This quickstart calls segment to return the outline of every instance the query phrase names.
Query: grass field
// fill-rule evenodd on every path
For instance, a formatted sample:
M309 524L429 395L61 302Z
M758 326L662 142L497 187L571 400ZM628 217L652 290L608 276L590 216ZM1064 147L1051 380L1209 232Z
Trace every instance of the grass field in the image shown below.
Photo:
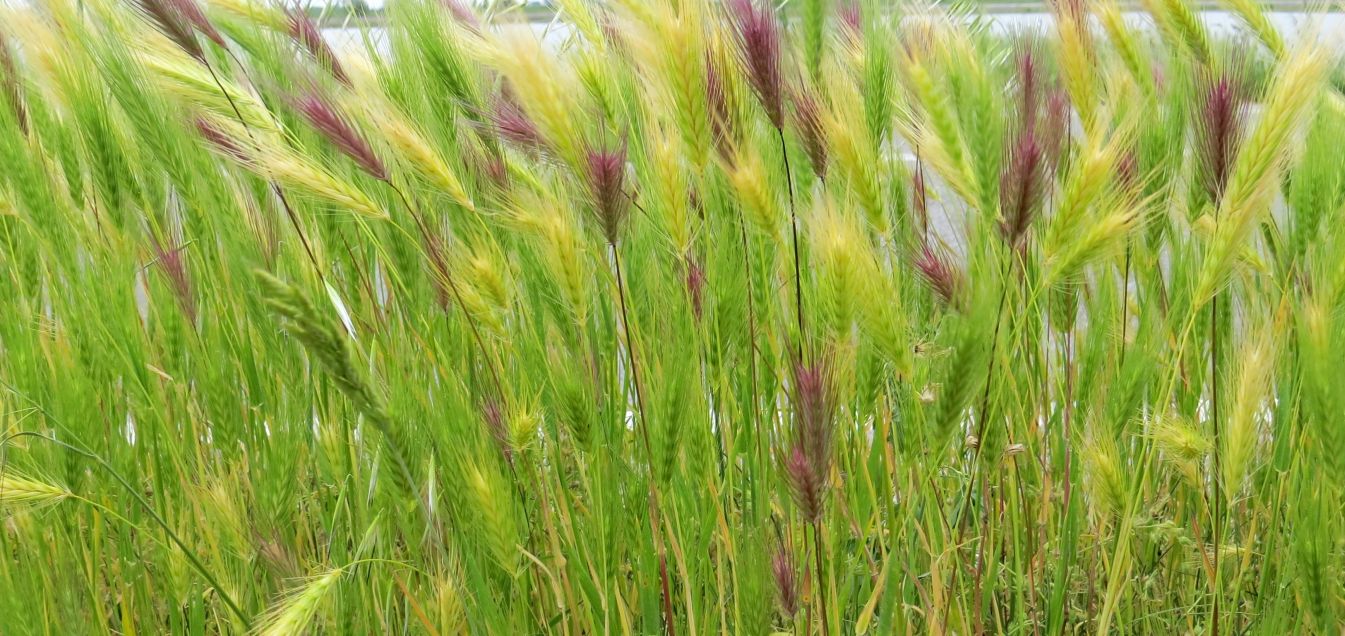
M1334 34L1277 32L1254 0L1225 0L1242 32L1214 35L1184 0L1144 0L1155 29L1137 32L1112 1L1061 0L1046 33L999 34L964 7L892 10L884 1L795 0L786 11L748 0L559 0L567 40L544 46L529 29L503 29L451 0L400 0L389 5L384 42L333 52L307 14L249 0L42 0L0 15L0 634L812 634L1341 633L1345 530L1345 222L1345 96Z

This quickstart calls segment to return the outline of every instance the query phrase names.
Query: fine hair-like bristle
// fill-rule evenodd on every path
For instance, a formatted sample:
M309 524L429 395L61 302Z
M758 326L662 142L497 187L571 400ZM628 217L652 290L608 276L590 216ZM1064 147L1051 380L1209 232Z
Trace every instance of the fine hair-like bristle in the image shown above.
M803 144L815 174L824 179L827 173L828 153L826 136L819 99L815 91L810 88L801 88L793 93L794 110Z

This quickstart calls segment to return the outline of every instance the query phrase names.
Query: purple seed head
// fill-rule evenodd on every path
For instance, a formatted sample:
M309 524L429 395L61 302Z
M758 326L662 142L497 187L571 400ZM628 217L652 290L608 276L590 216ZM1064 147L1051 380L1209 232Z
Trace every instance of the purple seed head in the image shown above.
M802 448L796 445L791 450L785 461L785 477L793 500L805 522L811 523L820 519L822 508L822 481L815 471Z
M794 371L796 442L802 449L818 475L825 475L830 469L831 443L834 415L833 393L828 368L825 362L817 362L811 365L796 364Z
M781 52L779 27L772 12L768 9L759 7L751 0L729 0L728 5L737 38L739 54L747 72L749 82L762 105L772 125L778 129L784 127L781 78L780 72Z
M527 147L536 147L541 145L541 136L535 124L509 94L502 92L500 96L496 98L491 114L491 119L496 130L500 137L508 141Z
M170 39L189 55L203 63L207 62L204 53L187 17L182 14L178 6L170 0L135 0L141 13L156 26L160 32Z
M837 16L841 24L850 36L856 39L862 38L863 30L863 17L862 8L858 2L851 1L846 3L838 9Z
M950 261L946 256L925 243L916 256L914 264L921 278L944 304L956 308L961 306L961 297L964 286L963 275Z
M777 596L783 613L792 617L798 610L798 599L797 578L792 556L785 546L781 545L771 554L771 572L776 586Z
M347 86L351 85L349 78L315 23L310 19L302 9L296 7L288 10L289 26L289 35L339 82Z
M175 10L185 21L218 46L225 47L226 43L223 36L212 24L195 0L165 0L169 6Z
M366 141L334 106L329 103L313 89L292 100L295 108L305 119L331 143L355 162L360 168L373 177L382 181L388 181L388 173L384 165Z
M508 430L502 410L498 402L493 399L487 399L482 407L482 417L488 431L499 447L506 460L512 462L513 451L509 442Z
M225 154L242 163L248 163L251 159L237 141L212 124L207 120L199 117L194 120L194 125L198 133L207 142Z
M1015 247L1021 246L1026 237L1028 228L1039 211L1047 184L1046 163L1042 146L1031 129L1026 129L1006 148L1007 156L1002 168L1000 180L1001 216L999 229L1006 243Z
M1138 156L1135 150L1131 149L1123 154L1117 166L1117 181L1124 191L1131 193L1138 192L1141 185Z
M1200 89L1200 107L1196 130L1196 152L1201 170L1201 183L1206 193L1216 205L1221 201L1241 140L1246 111L1246 104L1240 79L1228 72L1214 77L1205 78Z
M1039 115L1040 91L1041 81L1036 49L1030 40L1023 40L1016 46L1015 61L1016 81L1018 92L1017 114L1018 126L1034 133Z
M916 218L921 227L926 227L928 222L928 195L922 169L916 169L912 176L912 189L913 207Z
M1063 90L1058 88L1048 92L1045 110L1040 119L1039 128L1039 139L1051 171L1054 172L1063 154L1071 123L1071 109L1067 93Z
M0 90L3 90L18 123L20 130L26 134L28 130L27 116L22 99L22 85L9 43L3 31L0 31Z
M628 213L628 204L624 188L627 149L624 141L614 149L602 149L591 147L585 152L585 168L592 201L605 237L609 244L615 244L622 225Z
M169 285L183 312L190 322L194 323L197 315L197 307L182 252L186 247L165 248L157 237L151 237L151 248L155 256L155 263L167 278Z
M687 258L686 284L694 317L699 321L702 316L703 309L704 291L706 281L704 268L693 258Z

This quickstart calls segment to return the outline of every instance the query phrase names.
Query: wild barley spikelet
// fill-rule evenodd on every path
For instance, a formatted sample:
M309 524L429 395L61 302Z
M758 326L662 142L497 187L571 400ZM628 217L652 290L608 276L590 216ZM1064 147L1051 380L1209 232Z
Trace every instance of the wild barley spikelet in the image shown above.
M1195 148L1200 170L1200 182L1210 201L1217 206L1223 195L1242 138L1247 106L1242 80L1235 73L1225 72L1215 77L1205 77L1199 95L1200 115L1196 121L1196 141Z
M819 362L809 365L797 364L794 369L794 437L792 447L786 460L785 471L792 493L804 519L810 523L820 520L831 471L834 397L827 362Z
M479 32L481 28L480 18L476 14L473 9L462 2L462 0L440 0L442 4L456 20L469 29L474 32Z
M729 0L728 6L737 38L740 59L744 67L749 81L772 125L777 129L783 128L784 120L780 66L781 58L779 27L770 8L760 7L752 0Z
M163 0L198 32L220 47L225 47L226 43L222 35L209 20L195 0Z
M846 33L852 40L857 41L863 37L863 10L861 4L856 0L845 2L837 9L837 17L840 23L844 28Z
M542 146L542 138L535 124L517 103L508 92L502 92L495 100L490 114L492 122L497 133L501 138L527 148L534 148Z
M784 473L792 497L804 521L810 523L820 518L822 507L822 492L821 479L815 472L803 449L796 445L789 451L785 460Z
M193 120L193 124L198 134L211 146L222 153L241 163L251 162L251 157L240 144L240 143L211 121L203 117L198 117Z
M56 504L72 495L69 490L38 480L11 472L0 476L0 509L27 509Z
M306 14L303 9L296 7L287 10L289 35L297 43L338 81L347 86L351 85L350 79L315 23Z
M160 32L174 42L186 53L202 63L206 62L205 55L188 19L180 10L180 6L173 0L136 0L136 5L141 15L153 23Z
M622 226L628 214L629 208L625 190L626 154L626 145L623 140L615 149L605 149L590 147L585 151L585 168L591 202L596 213L605 238L609 244L614 245L617 241Z
M1000 176L1000 216L999 227L1001 235L1010 246L1021 247L1027 235L1028 228L1040 209L1049 177L1046 173L1046 164L1042 147L1032 130L1025 130L1006 148L1007 156Z
M952 308L962 308L964 282L962 272L954 266L947 255L926 242L920 248L914 259L914 265L921 278L941 302Z
M13 57L13 52L4 31L0 29L0 88L4 93L3 97L7 100L21 131L25 133L28 131L27 113L23 103L22 81Z
M715 146L721 157L727 160L732 156L732 150L738 139L738 131L737 126L720 68L712 55L707 54L705 62L705 86L707 106L707 115L710 121L711 131Z
M702 318L706 281L705 269L694 259L688 257L686 267L686 286L692 309L693 315L698 321Z
M772 577L775 583L776 592L780 607L784 614L791 617L798 612L798 600L797 577L792 555L784 545L779 545L771 555L770 563Z
M187 271L183 252L186 246L181 246L173 248L165 248L157 237L151 237L151 245L154 255L154 262L164 274L181 308L190 323L195 323L197 312L196 301Z
M363 137L335 107L313 89L293 98L293 105L300 114L331 143L350 158L362 169L371 176L381 181L387 181L389 176L386 167Z
M326 597L335 587L344 572L341 568L336 568L311 578L288 591L283 599L270 609L252 632L259 636L301 636L308 633Z
M499 402L493 398L488 398L482 407L482 418L491 437L495 441L506 460L512 464L513 458L513 450L509 442L509 431Z

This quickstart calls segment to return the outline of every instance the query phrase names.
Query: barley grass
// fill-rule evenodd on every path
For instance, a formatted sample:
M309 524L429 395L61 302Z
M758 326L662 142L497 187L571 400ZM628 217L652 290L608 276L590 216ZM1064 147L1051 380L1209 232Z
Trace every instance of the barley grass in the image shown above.
M0 13L0 633L513 634L1340 633L1345 521L1345 163L1338 33L1284 32L1254 0L1225 0L1238 32L1214 30L1187 0L1145 0L1142 23L1114 2L1052 2L1048 29L1004 33L968 9L853 0L564 0L545 39L516 10L449 0L393 0L385 28L346 48L332 47L307 11L259 0L38 0Z

